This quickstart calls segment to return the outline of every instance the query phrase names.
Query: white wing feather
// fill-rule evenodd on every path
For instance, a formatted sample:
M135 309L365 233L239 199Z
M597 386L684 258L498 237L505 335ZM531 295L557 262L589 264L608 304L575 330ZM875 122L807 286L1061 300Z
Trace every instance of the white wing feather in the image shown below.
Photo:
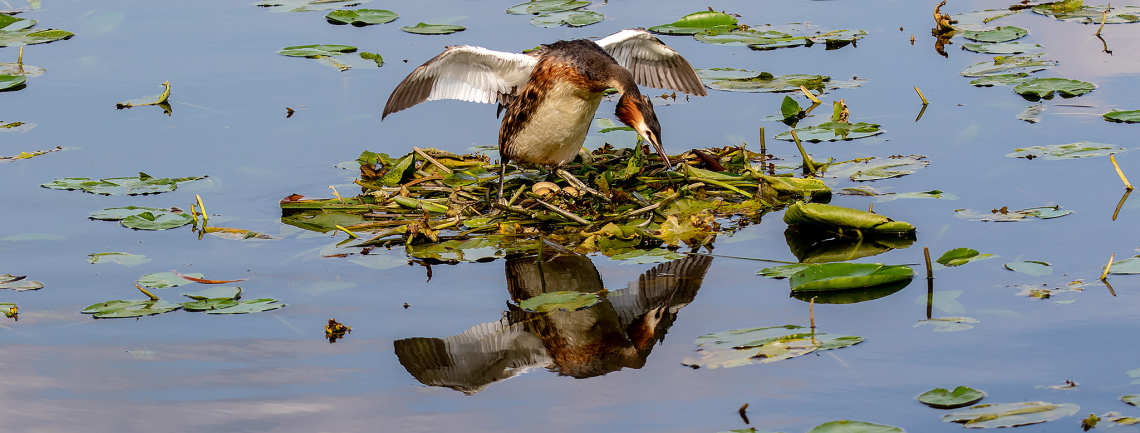
M626 29L595 42L607 52L621 65L632 73L635 81L640 85L661 89L667 88L698 96L706 96L707 92L693 68L683 57L644 29Z
M410 74L395 88L386 104L383 116L406 109L425 101L444 99L455 99L472 102L489 103L500 101L502 96L511 94L528 81L537 62L536 58L530 55L496 51L474 46L452 46L439 55L420 66Z

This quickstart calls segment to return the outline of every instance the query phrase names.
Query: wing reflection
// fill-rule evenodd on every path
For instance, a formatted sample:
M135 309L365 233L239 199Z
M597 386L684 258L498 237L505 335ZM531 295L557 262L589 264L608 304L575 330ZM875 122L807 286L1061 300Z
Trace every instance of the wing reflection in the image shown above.
M584 310L543 313L524 312L512 304L501 320L476 326L461 334L444 338L412 338L395 341L395 351L401 363L414 378L429 386L442 386L472 394L493 383L513 377L537 367L544 367L563 375L578 378L595 377L626 368L641 368L655 345L664 339L679 310L694 299L713 258L702 256L691 256L653 267L623 289L607 292L600 303ZM597 292L603 289L601 277L590 259L576 254L556 254L540 263L532 256L506 261L507 290L515 303L548 292L564 291Z

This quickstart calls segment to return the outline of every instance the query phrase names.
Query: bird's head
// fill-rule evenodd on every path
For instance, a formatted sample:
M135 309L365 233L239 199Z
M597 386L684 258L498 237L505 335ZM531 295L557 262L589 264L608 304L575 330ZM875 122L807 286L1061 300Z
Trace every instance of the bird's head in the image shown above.
M637 131L644 140L650 142L670 170L672 167L667 154L662 146L660 125L654 111L651 101L646 97L635 92L623 93L617 105L616 114L619 120Z

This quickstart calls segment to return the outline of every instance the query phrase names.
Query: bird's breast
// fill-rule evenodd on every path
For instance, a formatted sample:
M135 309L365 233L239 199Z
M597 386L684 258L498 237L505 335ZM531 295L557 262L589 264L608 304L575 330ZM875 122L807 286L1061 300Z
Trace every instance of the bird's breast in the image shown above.
M535 104L523 107L518 111L516 116L524 118L516 131L502 131L509 133L503 143L506 156L515 161L552 166L561 166L573 160L585 139L603 94L582 87L573 81L554 79L542 86L542 96Z

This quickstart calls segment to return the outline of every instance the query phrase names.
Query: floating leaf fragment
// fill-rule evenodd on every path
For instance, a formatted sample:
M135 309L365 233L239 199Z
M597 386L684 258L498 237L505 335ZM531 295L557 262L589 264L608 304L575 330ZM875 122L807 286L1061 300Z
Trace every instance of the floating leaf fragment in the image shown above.
M0 31L0 47L28 45L47 43L67 39L74 35L73 33L61 30L53 29L23 29L14 31Z
M637 264L662 263L687 257L683 254L677 253L666 249L657 248L649 250L639 249L627 253L619 254L610 257L611 260L621 260L623 264Z
M1050 263L1039 261L1017 261L1004 264L1004 267L1009 270L1033 276L1047 276L1052 274L1053 270Z
M0 163L16 161L16 160L29 159L38 156L53 152L65 150L65 149L61 147L56 147L58 148L41 151L26 152L22 152L17 155L9 157L0 157Z
M4 289L20 291L38 290L45 286L39 281L28 280L26 276L17 276L9 274L0 274L0 289Z
M255 239L261 239L265 240L272 239L278 239L270 235L254 231L243 229L216 227L206 227L201 230L208 234L223 238L236 240Z
M1103 118L1107 121L1119 122L1126 123L1140 123L1140 110L1125 111L1119 110L1113 110L1108 113L1103 114Z
M1045 146L1036 146L1014 149L1014 152L1005 156L1010 157L1031 159L1040 158L1047 160L1055 160L1074 159L1107 156L1113 153L1125 153L1127 149L1110 144L1082 141L1074 143Z
M1040 116L1041 112L1045 110L1046 106L1043 104L1036 104L1026 108L1025 110L1018 114L1017 119L1025 121L1032 123L1036 123L1040 121Z
M1109 274L1122 275L1140 274L1140 256L1135 257L1113 262L1110 269Z
M771 278L781 279L782 278L789 278L799 272L809 267L811 264L790 264L792 265L787 265L765 268L757 272L759 275Z
M985 404L971 407L965 410L949 413L943 417L943 421L963 423L965 428L993 428L1012 427L1035 424L1059 419L1063 417L1072 415L1079 411L1080 406L1073 404L1054 404L1043 402L1021 402L1023 403Z
M34 26L37 22L36 20L20 18L10 15L0 14L0 31L8 32L25 29Z
M683 360L682 364L687 366L709 368L727 368L760 363L769 363L792 358L818 351L837 349L851 346L865 341L862 337L820 333L813 333L804 327L792 325L739 329L709 334L697 338L695 354Z
M1098 24L1103 22L1107 24L1135 23L1140 21L1140 6L1086 6L1080 1L1071 1L1051 2L1032 7L1032 12L1053 17L1059 20L1076 22L1084 24Z
M966 330L973 328L972 324L980 323L977 319L966 317L940 317L921 320L911 327L917 327L925 325L931 325L934 327L933 332L954 332Z
M1121 401L1134 406L1140 406L1140 395L1126 395L1121 397Z
M1044 206L1040 207L1022 209L1014 211L1004 210L995 210L988 212L980 212L967 209L955 210L955 216L959 218L968 219L976 221L999 222L1007 222L1020 221L1030 217L1035 217L1043 219L1049 219L1061 217L1072 213L1074 211L1068 210L1061 210L1060 206Z
M818 125L794 129L798 138L802 141L810 142L850 140L874 136L886 132L886 130L880 129L880 125L863 122L852 123L826 122ZM794 140L789 130L776 135L774 139L789 141Z
M435 35L444 35L466 30L464 26L440 24L429 24L421 22L414 26L407 26L399 28L403 31L414 34Z
M131 267L152 261L144 257L146 255L137 255L119 252L106 252L104 253L96 253L88 254L88 260L91 264L106 263L117 263L127 267Z
M670 35L693 35L708 30L730 30L736 27L737 23L737 18L722 12L708 11L702 11L687 15L670 24L661 25L650 27L648 30L655 33Z
M137 106L158 105L167 102L171 92L171 87L168 80L160 85L164 86L164 90L161 94L142 97L118 103L116 103L116 108L119 109L129 108Z
M1047 54L1042 53L1032 54L1004 56L996 56L992 62L984 62L969 66L959 73L966 77L980 77L1035 72L1056 66L1057 62L1052 60L1038 60Z
M173 191L177 188L177 184L205 178L206 176L175 178L155 178L145 173L140 172L138 177L109 178L98 180L92 180L88 178L70 178L58 179L40 186L51 189L70 190L81 190L88 193L107 195L139 195L156 194Z
M1096 87L1094 84L1083 81L1059 78L1038 78L1025 81L1015 86L1013 90L1027 100L1036 101L1043 99L1050 100L1055 93L1063 98L1071 98L1083 95L1093 91Z
M954 267L966 264L975 261L988 259L998 257L992 254L981 254L976 250L968 248L955 248L944 253L936 262L945 266Z
M762 93L775 92L787 92L798 91L801 86L811 90L821 91L827 88L836 88L831 85L829 76L805 74L790 74L778 76L768 72L757 72L728 68L714 68L712 69L697 69L696 72L706 86L713 89L735 92Z
M985 393L965 386L958 386L952 391L940 388L937 388L922 394L918 398L919 401L929 406L939 409L952 409L971 405L976 403L985 397Z
M596 293L586 293L574 291L557 291L544 293L522 301L519 303L519 307L526 311L538 313L542 313L560 310L565 311L575 311L585 309L593 306L599 303L601 299Z

